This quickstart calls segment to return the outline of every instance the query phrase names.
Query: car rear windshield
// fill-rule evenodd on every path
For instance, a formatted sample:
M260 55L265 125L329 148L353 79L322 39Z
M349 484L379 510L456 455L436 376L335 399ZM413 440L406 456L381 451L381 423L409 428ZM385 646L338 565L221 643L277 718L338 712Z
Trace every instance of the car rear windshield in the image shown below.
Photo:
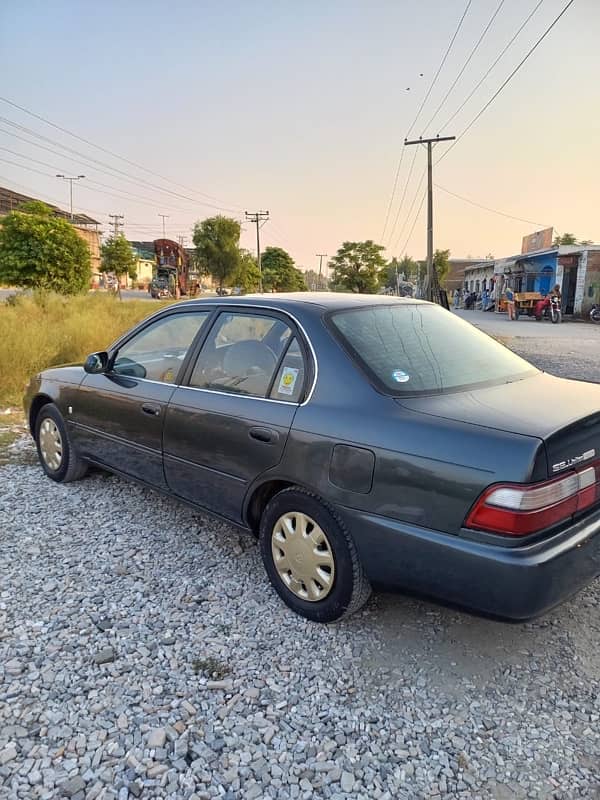
M462 390L520 379L537 372L534 367L491 338L440 306L423 304L398 303L335 312L330 317L330 321L345 347L362 368L385 392L400 395L431 394Z

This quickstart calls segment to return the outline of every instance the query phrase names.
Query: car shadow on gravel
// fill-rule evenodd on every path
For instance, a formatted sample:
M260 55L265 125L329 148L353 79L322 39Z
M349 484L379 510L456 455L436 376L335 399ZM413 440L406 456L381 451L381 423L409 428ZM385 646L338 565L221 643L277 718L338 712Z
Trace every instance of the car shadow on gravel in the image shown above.
M372 603L371 625L376 644L372 650L363 654L364 667L376 678L378 670L383 670L384 680L393 680L394 670L401 678L404 670L399 667L408 663L431 684L435 685L450 698L461 697L470 689L481 689L490 685L501 676L524 669L527 674L541 671L549 674L579 672L582 678L600 681L600 580L559 607L537 619L520 623L498 620L473 614L410 596L387 594L376 595Z

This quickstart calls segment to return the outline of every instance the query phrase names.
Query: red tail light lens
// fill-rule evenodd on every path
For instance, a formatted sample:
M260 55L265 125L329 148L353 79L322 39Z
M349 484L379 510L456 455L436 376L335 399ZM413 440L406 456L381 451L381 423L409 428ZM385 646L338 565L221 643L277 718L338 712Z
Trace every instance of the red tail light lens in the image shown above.
M538 532L568 520L575 514L595 504L600 498L600 484L595 466L589 467L556 479L531 485L511 484L492 486L483 493L470 512L465 522L465 527L512 536L523 536Z

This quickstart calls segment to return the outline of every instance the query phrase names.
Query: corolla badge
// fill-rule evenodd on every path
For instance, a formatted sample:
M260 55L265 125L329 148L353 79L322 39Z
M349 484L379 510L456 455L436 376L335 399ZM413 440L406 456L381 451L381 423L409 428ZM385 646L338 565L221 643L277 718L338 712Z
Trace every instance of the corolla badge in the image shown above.
M590 449L582 454L565 460L552 465L552 472L558 472L592 458L596 455L595 449Z

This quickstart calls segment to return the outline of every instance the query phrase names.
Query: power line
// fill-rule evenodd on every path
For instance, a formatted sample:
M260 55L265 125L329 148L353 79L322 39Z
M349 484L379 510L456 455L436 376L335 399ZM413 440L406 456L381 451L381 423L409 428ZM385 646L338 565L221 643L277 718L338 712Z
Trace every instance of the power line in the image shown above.
M517 38L522 31L535 14L545 0L538 0L536 5L518 29L480 80L465 100L441 128L440 133L452 122L472 97Z
M534 44L523 58L488 101L460 134L456 137L456 141L447 149L436 163L440 162L466 134L503 90L517 73L558 22L574 2L576 0L569 0L562 10L556 17Z
M454 33L447 48L428 90L418 110L414 120L407 133L405 138L409 137L427 101L452 48L473 0L468 0L465 8Z
M194 213L193 210L165 203L161 200L160 204L151 200L149 196L142 196L116 186L116 190L122 194L115 193L115 187L93 179L88 176L87 181L114 192L100 192L116 198L128 200L128 197L123 197L123 194L128 195L132 198L138 201L156 208L157 207L165 206L186 213ZM60 167L31 157L5 147L0 147L0 150L12 154L29 162L54 169L60 169ZM91 187L87 186L85 187L92 191L102 191L100 190L95 190ZM45 149L50 151L50 147Z
M197 199L158 185L144 179L133 176L126 172L103 162L91 156L85 155L74 149L41 134L27 127L14 122L5 117L0 116L1 121L36 138L54 145L70 153L72 153L86 162L99 165L108 169L133 183L146 186L163 193L171 195L179 199L183 199L198 205L203 205L216 210L232 212L236 213L239 209L218 206ZM110 177L116 177L114 174Z
M407 226L409 220L421 187L423 183L427 170L425 167L421 174L418 185L413 197L409 210L407 214L404 222L396 240L393 250L396 250L403 233Z
M442 99L432 116L424 127L425 131L429 127L437 116L439 112L445 104L449 96L464 73L468 65L484 39L506 0L500 0L497 7L463 65L457 76Z
M202 196L220 203L221 201L215 197L177 182L107 149L77 134L10 100L0 96L1 101L42 122L82 142L149 174L159 178L164 181L193 192ZM241 207L235 210L241 211Z
M421 212L427 192L425 190L422 195L420 204L418 208L409 233L402 249L402 250L398 252L403 252L406 256L406 250L409 242L413 234L415 226Z
M409 137L434 87L456 39L473 0L467 0L465 8L438 68L416 114L412 123L406 133L404 139L405 140ZM388 205L387 211L381 238L383 242L395 195L402 164L404 148L402 149L394 180L392 191ZM398 211L396 217L396 221L388 238L388 242L393 237L400 211ZM405 195L409 180L405 184L404 195Z
M388 239L388 245L394 232L397 226L400 214L403 207L404 202L410 181L413 171L417 155L417 151L415 151L413 157L409 170L409 171L404 187L402 195L391 230L390 235ZM403 148L403 153L405 152Z
M518 217L481 204L471 200L463 196L449 190L439 184L435 184L436 188L439 189L445 193L476 207L498 215L535 226L539 226L540 228L551 227L546 224Z

